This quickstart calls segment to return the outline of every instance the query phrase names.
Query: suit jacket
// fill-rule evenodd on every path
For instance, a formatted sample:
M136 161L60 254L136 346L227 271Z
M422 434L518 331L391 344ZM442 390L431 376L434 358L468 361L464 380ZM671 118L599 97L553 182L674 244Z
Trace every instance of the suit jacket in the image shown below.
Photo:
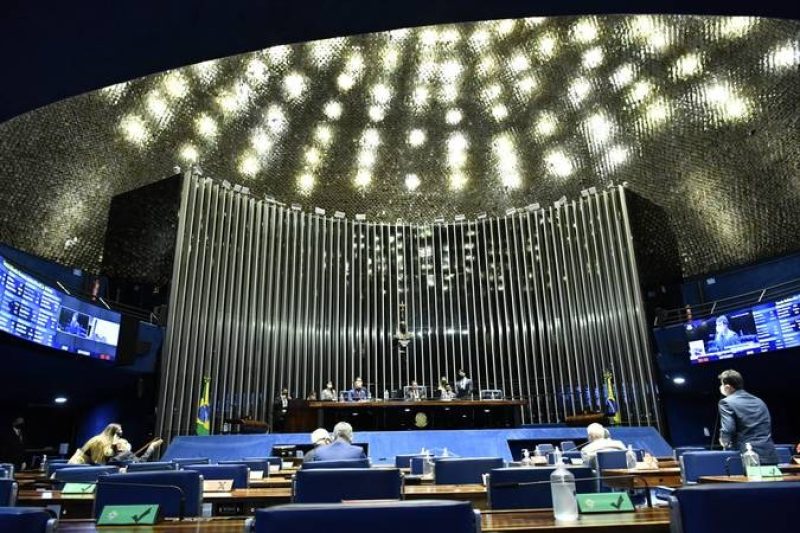
M745 451L747 442L751 444L755 452L759 454L761 464L777 464L778 460L771 434L771 416L765 403L759 398L743 390L739 390L724 398L719 401L719 411L721 427L720 432L720 440L731 448Z
M16 468L20 468L21 464L25 462L24 439L24 432L22 440L15 432L10 425L3 428L0 438L0 462L4 462L13 463Z
M331 461L350 460L365 459L366 455L361 447L352 445L344 440L337 439L333 443L315 448L311 461Z
M370 395L369 390L363 387L360 389L351 389L346 392L346 397L347 401L351 401L366 400L370 399Z
M472 379L467 379L463 384L461 378L455 382L455 393L458 398L463 398L471 396L472 390Z

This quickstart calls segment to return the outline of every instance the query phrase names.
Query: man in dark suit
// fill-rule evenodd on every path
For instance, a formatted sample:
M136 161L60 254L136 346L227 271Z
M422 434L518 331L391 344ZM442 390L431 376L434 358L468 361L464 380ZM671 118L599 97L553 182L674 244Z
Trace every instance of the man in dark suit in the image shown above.
M455 392L457 398L472 398L472 380L467 377L466 373L463 369L459 369L458 374L458 379L455 384L456 388Z
M725 397L719 401L720 428L720 444L726 449L745 451L747 442L751 444L753 449L759 456L761 464L777 464L778 459L771 433L771 419L769 411L765 403L759 398L745 391L743 387L743 379L740 373L734 370L727 370L718 375L721 382L720 393Z
M334 441L330 444L316 448L312 461L332 461L351 460L366 459L366 455L361 447L352 445L353 435L353 430L351 424L344 422L338 422L333 430Z
M23 430L25 422L22 417L16 417L9 426L4 427L0 436L0 462L6 462L14 464L15 468L20 469L24 469L26 465L25 462L25 442Z

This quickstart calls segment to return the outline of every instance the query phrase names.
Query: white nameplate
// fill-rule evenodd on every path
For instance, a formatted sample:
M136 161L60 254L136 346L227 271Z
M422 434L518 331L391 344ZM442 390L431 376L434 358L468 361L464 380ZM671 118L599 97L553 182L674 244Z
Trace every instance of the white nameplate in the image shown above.
M204 480L203 485L203 492L230 492L233 487L233 480Z

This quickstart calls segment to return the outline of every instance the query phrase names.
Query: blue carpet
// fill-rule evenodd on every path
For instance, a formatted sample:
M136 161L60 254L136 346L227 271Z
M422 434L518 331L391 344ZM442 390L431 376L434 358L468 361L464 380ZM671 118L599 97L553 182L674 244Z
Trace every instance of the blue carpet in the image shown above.
M510 462L512 457L507 440L532 440L553 441L586 439L585 428L555 427L527 428L510 429L397 431L357 432L354 437L356 442L369 444L369 454L373 464L393 463L395 455L417 453L424 447L439 452L444 448L458 456L499 456ZM194 436L176 437L166 450L162 460L190 457L207 457L213 461L240 459L244 457L267 456L275 444L307 444L311 440L308 433L280 433L278 434ZM615 427L610 429L612 437L647 451L656 456L667 456L672 454L672 448L653 427Z

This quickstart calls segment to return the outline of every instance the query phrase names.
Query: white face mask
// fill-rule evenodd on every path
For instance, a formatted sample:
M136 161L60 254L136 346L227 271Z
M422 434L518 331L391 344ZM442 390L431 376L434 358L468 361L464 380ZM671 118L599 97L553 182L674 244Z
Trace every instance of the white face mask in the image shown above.
M727 397L729 394L728 390L726 387L726 385L722 384L719 389L721 395Z

